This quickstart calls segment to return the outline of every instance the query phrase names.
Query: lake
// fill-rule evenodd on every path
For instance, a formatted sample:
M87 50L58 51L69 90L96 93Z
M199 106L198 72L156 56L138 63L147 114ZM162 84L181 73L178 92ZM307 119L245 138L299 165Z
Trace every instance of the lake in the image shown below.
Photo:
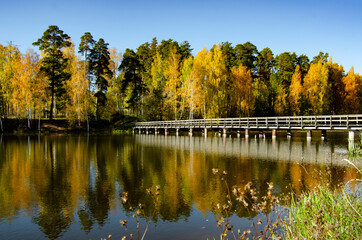
M128 231L137 234L136 223L132 216L135 212L130 210L130 206L137 207L139 203L143 204L142 210L151 222L145 239L218 239L220 232L216 224L218 212L216 205L225 201L226 187L212 172L213 167L227 172L226 180L229 186L243 186L251 181L261 193L267 192L267 182L274 182L275 196L282 196L293 192L297 194L312 189L321 182L327 183L332 187L341 187L344 183L361 176L342 159L348 158L348 133L329 133L324 141L316 133L311 141L307 141L304 133L296 133L290 139L282 134L275 139L268 135L264 138L243 138L210 136L206 138L201 136L125 135L39 135L26 136L2 135L0 141L0 239L102 239L111 234L113 239L119 239L127 233L119 220L127 220ZM234 228L249 229L254 216L250 216L247 211L239 211L233 221ZM154 190L157 185L161 188L158 198L158 211L154 213L153 201L147 193L148 189ZM123 192L128 192L128 203L124 204L122 200ZM141 233L145 228L145 222L141 221Z

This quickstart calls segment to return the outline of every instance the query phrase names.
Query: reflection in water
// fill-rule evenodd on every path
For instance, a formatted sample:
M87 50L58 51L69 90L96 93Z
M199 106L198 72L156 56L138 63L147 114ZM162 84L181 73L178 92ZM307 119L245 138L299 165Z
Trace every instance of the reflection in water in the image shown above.
M211 168L217 168L228 171L228 185L243 185L251 181L263 192L267 190L266 182L273 182L278 195L293 191L297 193L312 188L322 181L335 186L358 177L357 172L347 167L341 159L348 157L346 147L333 142L322 142L273 139L263 139L182 137L154 135L116 136L77 136L39 135L26 137L18 136L8 136L0 138L0 238L29 238L29 231L34 239L45 237L51 239L64 238L98 238L109 233L104 230L114 219L117 223L130 210L121 204L120 197L124 191L128 191L130 202L134 206L144 202L147 215L152 216L151 201L145 193L146 189L157 185L161 186L160 210L153 222L173 222L180 225L183 230L187 221L201 228L199 219L194 219L198 212L206 215L215 211L216 204L225 199L224 185L212 175ZM153 226L160 230L153 235L169 237L161 226ZM249 217L246 211L239 213L239 217ZM205 233L201 233L194 238L205 238ZM122 234L118 224L116 229L116 234ZM20 219L24 219L21 223L16 224ZM14 227L7 228L7 223Z

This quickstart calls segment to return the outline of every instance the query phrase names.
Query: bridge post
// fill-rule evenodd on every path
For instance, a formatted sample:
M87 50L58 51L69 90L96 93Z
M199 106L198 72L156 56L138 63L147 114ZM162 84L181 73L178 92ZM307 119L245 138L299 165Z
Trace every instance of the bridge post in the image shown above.
M354 141L355 135L354 131L351 131L350 129L349 134L349 139L350 141Z
M193 129L191 127L189 130L189 136L193 136Z
M312 138L312 130L307 130L307 140L311 140Z
M263 136L264 134L262 130L259 130L259 138L263 138Z
M326 138L327 131L326 130L322 130L321 137L323 140Z
M245 138L249 138L249 129L245 129Z
M277 133L276 129L273 129L272 132L272 138L276 138L277 134Z

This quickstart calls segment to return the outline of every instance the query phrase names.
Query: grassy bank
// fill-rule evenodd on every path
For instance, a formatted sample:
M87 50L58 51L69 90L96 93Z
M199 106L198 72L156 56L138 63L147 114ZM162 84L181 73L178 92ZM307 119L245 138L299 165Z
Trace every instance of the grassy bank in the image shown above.
M284 228L284 239L362 239L362 197L360 191L351 191L343 190L339 191L335 190L331 190L325 186L321 186L313 191L303 194L298 198L293 198L288 218L283 224Z

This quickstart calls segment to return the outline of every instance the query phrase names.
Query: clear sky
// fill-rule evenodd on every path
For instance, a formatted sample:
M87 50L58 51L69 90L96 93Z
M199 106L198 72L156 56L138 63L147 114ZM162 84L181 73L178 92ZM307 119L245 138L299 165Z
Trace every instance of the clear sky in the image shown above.
M91 32L95 40L102 38L112 46L123 52L127 48L135 49L140 45L151 40L155 36L159 41L170 38L179 42L188 41L193 49L194 55L204 47L209 49L215 44L228 41L234 45L251 41L260 51L268 46L276 55L285 52L295 52L299 55L304 53L311 59L321 51L329 53L333 60L343 65L346 72L353 66L357 72L362 74L362 0L303 0L299 1L291 0L211 0L207 1L193 0L127 0L11 0L7 1L3 0L0 4L0 43L4 45L12 41L23 53L28 48L38 49L31 44L40 38L49 25L56 25L71 37L74 43L78 45L84 32Z

